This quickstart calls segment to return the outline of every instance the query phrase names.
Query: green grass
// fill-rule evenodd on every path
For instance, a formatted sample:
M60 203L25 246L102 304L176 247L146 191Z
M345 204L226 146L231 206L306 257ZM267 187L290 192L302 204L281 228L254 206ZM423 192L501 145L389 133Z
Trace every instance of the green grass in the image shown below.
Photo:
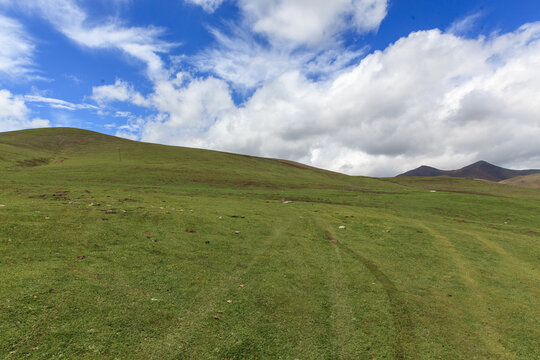
M516 177L517 178L512 178L502 181L501 183L509 185L525 187L540 189L540 174L531 174L531 175Z
M44 129L0 134L0 205L0 263L0 359L509 359L540 359L540 191L478 181L446 178L419 178L375 179L342 175L288 162L200 150L138 143L76 129Z

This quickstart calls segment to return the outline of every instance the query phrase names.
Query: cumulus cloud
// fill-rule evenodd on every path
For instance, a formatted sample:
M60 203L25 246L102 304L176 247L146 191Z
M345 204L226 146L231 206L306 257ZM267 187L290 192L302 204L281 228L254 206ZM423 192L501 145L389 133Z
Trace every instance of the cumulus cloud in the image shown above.
M152 97L152 101L155 107L162 115L143 125L141 136L147 141L160 142L164 140L168 143L175 142L181 138L185 141L190 138L195 139L200 137L230 110L235 108L226 83L213 77L209 77L205 79L194 79L184 86L179 77L176 81L165 81L157 84L155 92Z
M414 32L383 50L371 53L356 65L325 81L315 81L297 70L291 70L264 84L242 105L233 105L226 81L211 77L184 82L180 81L174 86L167 82L160 84L152 98L161 115L140 122L136 130L142 140L201 147L296 160L317 166L353 174L376 175L393 175L424 163L446 168L454 168L482 158L503 165L523 165L527 161L540 161L540 104L537 100L540 93L540 22L522 26L517 31L488 38L467 39L437 30Z
M297 45L313 45L332 40L342 30L352 28L358 32L363 33L378 29L381 22L387 15L387 0L247 0L235 0L243 15L245 24L252 30L267 37L271 42L282 44L286 42ZM206 11L212 13L222 4L224 0L184 0L187 2L201 6Z
M25 77L32 72L33 64L32 58L34 50L34 46L32 41L21 24L17 21L0 14L0 43L2 47L0 54L0 74L11 79L15 79L18 77Z
M141 106L148 106L148 102L141 94L134 90L133 86L129 85L127 82L117 79L114 84L110 85L105 85L92 88L92 94L91 98L100 104L117 101L122 102L130 102L136 105Z
M311 45L331 40L336 34L348 27L353 27L360 33L377 29L379 25L386 15L387 0L335 0L331 1L323 0L238 0L238 4L244 13L253 30L268 37L272 42L280 42L284 41Z
M48 127L50 125L48 120L37 118L30 118L30 111L26 105L23 97L13 95L9 90L2 89L4 90L0 90L0 131L8 131L26 128Z

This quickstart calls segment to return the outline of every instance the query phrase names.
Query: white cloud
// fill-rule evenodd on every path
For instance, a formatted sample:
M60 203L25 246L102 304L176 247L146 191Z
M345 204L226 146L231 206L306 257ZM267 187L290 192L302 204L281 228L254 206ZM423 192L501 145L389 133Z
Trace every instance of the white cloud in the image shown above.
M93 105L82 103L84 104L76 104L59 99L45 97L37 95L25 95L23 99L27 102L30 102L46 104L52 108L59 109L74 111L75 110L81 110L85 109L94 110L99 110L99 107Z
M163 29L154 27L128 27L112 19L106 23L97 25L91 24L84 11L74 0L25 0L6 4L31 12L36 12L46 19L62 33L79 45L91 48L106 49L117 49L134 58L139 60L147 66L147 75L152 79L162 79L168 77L168 72L164 70L163 62L159 54L168 52L174 44L163 42L160 38L163 34Z
M267 46L256 41L250 33L237 27L230 36L216 30L211 30L217 42L214 46L207 49L195 56L186 60L195 66L198 70L215 74L233 85L235 89L242 91L253 89L289 71L299 70L308 76L327 77L335 76L338 72L349 66L364 53L364 50L351 50L343 49L339 43L329 47L304 49L300 50L282 46Z
M165 141L169 143L177 141L178 139L198 138L214 125L217 120L225 115L230 110L235 108L226 83L212 77L204 79L194 79L185 87L179 82L165 81L157 84L155 92L152 97L153 104L159 111L161 115L151 121L142 124L141 136L146 141Z
M540 22L523 26L515 32L486 38L466 39L436 30L415 32L385 49L370 54L355 66L330 79L318 82L308 78L299 70L291 70L264 84L241 106L235 106L230 99L230 92L225 81L213 78L177 81L176 85L166 82L159 84L151 99L160 113L156 118L141 120L133 130L145 141L201 147L296 160L320 167L356 174L373 175L393 175L425 163L445 168L454 168L481 158L502 165L527 166L527 162L540 161L540 102Z
M482 14L481 12L477 12L472 14L454 21L446 31L449 33L459 36L467 35L475 26L478 20L481 18Z
M378 29L380 24L386 16L387 12L387 0L366 0L362 1L352 1L353 6L354 22L358 32L366 32Z
M273 42L288 42L311 45L332 40L334 36L344 29L352 26L359 32L365 32L377 29L379 25L386 15L387 0L335 0L331 1L325 0L238 0L238 4L244 13L253 30L268 37Z
M367 32L378 29L381 22L386 16L387 0L248 0L235 0L245 19L244 20L250 29L265 36L273 42L281 44L285 42L297 45L312 45L330 41L342 30L349 28L355 29L359 33ZM184 0L200 6L212 14L225 0Z
M19 77L26 77L33 69L33 63L32 58L34 50L34 46L32 41L20 23L13 19L4 16L0 14L0 43L2 48L0 52L0 76L5 76L13 80Z
M225 0L185 0L186 2L201 6L204 10L210 13L214 12L224 1Z
M93 48L105 48L120 49L125 53L145 63L147 67L147 74L151 80L163 79L167 77L168 73L164 68L162 59L158 53L167 53L172 45L162 41L158 38L164 33L162 29L150 27L146 28L138 27L124 27L118 24L109 24L91 28L87 27L82 24L78 24L73 27L62 28L62 32L78 43L85 46Z
M31 119L29 116L30 112L25 103L23 97L13 95L9 90L2 89L4 90L0 90L0 132L6 131L17 130L25 128L47 127L50 126L49 121L44 119L36 118Z
M66 76L64 77L72 81L76 84L79 84L83 81L80 78L72 74L67 74L63 76Z
M105 85L92 88L92 94L91 98L100 104L117 101L122 102L130 102L136 105L141 106L148 106L147 100L139 93L134 90L133 87L126 82L119 79L117 79L114 84L110 85Z

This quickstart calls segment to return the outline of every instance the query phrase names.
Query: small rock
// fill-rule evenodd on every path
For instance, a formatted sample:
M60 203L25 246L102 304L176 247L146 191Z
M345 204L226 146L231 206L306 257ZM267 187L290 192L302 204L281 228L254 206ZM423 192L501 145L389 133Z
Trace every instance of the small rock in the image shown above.
M233 301L231 300L227 300L228 305L229 304L232 304Z
M46 215L45 220L49 220L51 218L47 216Z
M431 193L435 193L438 191L434 190L430 190Z
M346 227L342 225L343 226L339 226L339 229L346 229Z
M219 216L219 219L223 219L223 217L221 216Z
M216 320L220 320L220 317L216 315L212 317Z
M76 257L80 260L86 259L85 258L87 257L83 255L81 255Z
M241 288L243 288L245 286L242 284L238 286Z
M239 231L235 231L235 235L236 233L237 235L242 233Z

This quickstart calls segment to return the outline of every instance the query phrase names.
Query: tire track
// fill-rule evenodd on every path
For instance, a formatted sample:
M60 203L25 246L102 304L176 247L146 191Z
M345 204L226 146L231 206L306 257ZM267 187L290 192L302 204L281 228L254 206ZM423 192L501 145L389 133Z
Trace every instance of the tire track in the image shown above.
M291 227L292 219L285 219L285 221L276 224L272 232L268 237L260 238L261 245L254 251L254 255L244 268L236 269L225 279L218 285L213 287L209 292L207 288L206 294L211 293L212 296L205 295L213 300L204 302L201 297L206 293L202 290L198 291L196 299L192 302L197 303L205 303L197 312L191 310L189 320L187 315L185 321L188 322L190 330L183 338L178 339L178 333L171 333L168 339L171 343L175 342L182 346L182 350L178 352L176 356L183 359L186 351L196 344L201 337L209 323L214 323L214 320L209 320L223 304L223 300L217 300L230 298L229 294L235 292L238 283L242 282L241 279L247 275L252 270L253 266L259 262L262 257L266 256L267 249L265 245L272 244L274 240L280 236Z
M472 267L468 264L468 260L459 252L451 238L444 234L423 223L418 224L423 228L447 250L446 253L450 261L454 263L463 281L463 285L467 288L470 293L475 295L478 304L489 303L484 294L476 290L483 285L474 277L475 273L470 270ZM475 323L482 325L482 335L479 337L486 346L492 352L491 356L496 356L502 358L511 357L510 352L499 342L502 337L497 328L490 324L495 322L492 313L483 306L476 306L476 304L469 305L473 310L470 316L475 319ZM461 231L456 232L460 234L467 234L467 232ZM491 322L486 322L485 319L491 319Z
M376 264L348 247L332 236L332 235L327 229L325 233L328 239L350 256L363 264L383 287L387 295L389 302L393 321L396 333L395 342L394 346L395 350L396 359L406 359L406 352L404 348L404 344L411 343L413 338L412 331L412 323L409 311L404 300L402 299L399 291L391 280L387 277L385 273L380 270Z

